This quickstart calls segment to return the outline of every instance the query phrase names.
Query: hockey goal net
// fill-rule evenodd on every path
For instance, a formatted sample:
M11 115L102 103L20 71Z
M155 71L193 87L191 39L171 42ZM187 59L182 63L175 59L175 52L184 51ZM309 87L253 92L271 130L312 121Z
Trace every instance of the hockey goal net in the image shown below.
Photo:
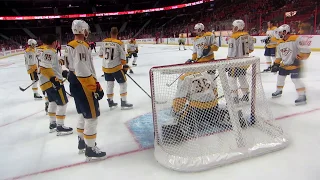
M247 58L228 60L218 60L205 63L183 64L157 67L153 67L150 71L150 77L155 140L154 144L155 148L154 154L157 161L164 166L175 170L188 172L204 170L215 167L278 150L285 147L289 142L282 129L274 123L274 118L266 100L260 76L260 59L256 57L249 57Z

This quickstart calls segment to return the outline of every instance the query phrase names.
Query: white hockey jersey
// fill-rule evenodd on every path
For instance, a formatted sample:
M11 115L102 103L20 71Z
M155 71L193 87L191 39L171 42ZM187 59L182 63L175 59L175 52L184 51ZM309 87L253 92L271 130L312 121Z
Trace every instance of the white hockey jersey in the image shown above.
M36 56L35 49L30 47L28 47L25 51L24 57L25 59L25 63L28 74L29 74L37 70L37 65Z
M126 63L126 57L125 48L123 42L120 40L111 38L108 38L104 39L100 48L99 55L102 59L103 58L102 66L103 72L108 73L113 73L118 71L121 70Z
M208 109L216 106L218 102L217 96L218 96L217 90L217 86L216 81L213 81L213 76L205 72L200 73L187 73L183 75L179 79L175 98L173 101L173 110L176 112L181 112L188 103L190 107L201 109Z
M276 53L276 58L275 62L276 64L280 64L281 67L287 70L291 70L299 68L301 64L298 60L303 60L307 59L310 55L311 51L309 47L310 46L305 45L304 41L303 40L303 36L293 35L292 35L285 41L284 41L277 46Z
M87 42L78 40L72 40L74 41L69 42L67 46L68 57L67 58L66 67L72 72L70 73L74 73L84 89L85 90L92 92L96 92L96 72L92 62L93 60L91 54L91 50L89 45Z
M52 87L52 83L50 82L50 78L54 76L60 80L61 80L61 83L63 78L62 76L62 70L58 60L57 54L55 49L51 48L46 46L46 47L43 48L43 51L39 59L40 77L39 75L40 86L42 91L44 91L51 87Z
M249 55L249 53L253 52L254 48L254 39L246 32L234 32L229 39L228 44L228 58L235 58L248 57Z
M136 53L138 50L138 45L134 42L135 43L131 43L127 44L127 52L130 53Z
M216 42L214 34L211 32L206 32L201 36L197 36L194 40L193 45L193 49L192 60L196 60L198 62L205 62L214 59L214 55L213 51L217 51L219 47L218 43ZM203 50L207 47L211 46L211 50L205 57L203 54Z

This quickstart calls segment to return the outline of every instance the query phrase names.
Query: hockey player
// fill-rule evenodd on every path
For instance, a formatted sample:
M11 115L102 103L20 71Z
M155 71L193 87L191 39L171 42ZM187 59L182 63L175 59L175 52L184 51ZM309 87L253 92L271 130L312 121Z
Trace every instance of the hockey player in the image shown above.
M275 36L275 31L277 28L278 27L274 26L274 21L269 21L268 24L268 29L266 33L267 37L264 41L265 45L266 44L265 48L265 52L264 55L266 59L266 62L268 66L269 67L262 72L267 72L271 71L271 66L275 58L276 47L278 43L278 39Z
M184 39L182 34L181 34L178 40L179 44L179 51L181 46L182 46L184 50L188 50L185 48L185 37Z
M239 58L248 57L249 53L253 52L254 48L253 44L253 39L248 33L244 31L245 24L243 20L236 20L232 23L233 27L232 31L233 33L229 39L228 44L228 59ZM234 68L228 68L227 70L229 78L230 88L231 86L231 94L233 98L235 103L239 103L239 100L245 101L249 101L249 85L246 78L246 71L248 67L236 67ZM239 82L241 91L242 91L243 96L239 99L238 96L238 90L237 79Z
M59 64L57 55L55 47L57 43L57 39L55 35L47 35L44 41L46 45L44 48L39 60L40 76L40 82L42 91L45 91L48 97L49 103L48 111L50 123L49 128L51 132L57 131L57 135L63 135L72 134L72 128L64 126L64 122L66 114L66 110L68 101L62 80L62 70Z
M129 44L127 46L127 54L128 52L127 59L127 63L129 63L129 61L133 55L134 59L132 63L132 66L135 66L133 67L137 66L136 62L138 57L138 45L136 43L135 39L130 39Z
M67 46L68 54L68 58L66 64L69 70L68 79L70 83L70 91L74 99L79 117L77 126L78 138L78 144L79 154L84 152L88 162L92 159L102 159L106 157L106 153L101 151L96 145L97 128L98 118L100 115L99 104L98 100L102 100L104 93L96 77L95 69L93 65L90 46L85 40L89 34L89 26L84 20L74 20L72 23L72 31L75 37Z
M295 104L298 105L306 104L306 93L305 86L301 79L301 72L302 60L306 60L310 55L311 52L309 47L304 45L301 39L298 35L290 35L290 25L284 24L278 28L279 32L279 36L283 39L283 42L278 45L277 48L276 59L272 67L271 72L278 72L277 85L277 91L271 94L273 98L280 97L282 94L282 90L285 83L285 79L287 75L291 75L292 82L294 83L296 90L298 94L298 99L295 100Z
M193 46L193 50L192 59L187 61L190 62L206 62L214 59L214 55L213 51L217 51L219 48L219 46L216 41L213 33L211 32L205 32L204 29L205 28L203 24L201 23L197 23L194 28L197 34L196 38L194 40Z
M126 74L129 67L126 63L125 56L125 52L124 45L122 41L117 39L118 31L117 27L111 27L111 38L107 38L103 40L100 48L99 55L103 60L102 64L104 64L102 68L104 73L105 80L107 81L107 96L110 109L113 109L117 107L117 103L113 102L114 90L114 82L116 79L119 84L120 88L121 104L121 109L132 109L133 105L128 103L127 102L127 83Z
M43 50L46 46L42 41L42 45L41 45L37 47L36 48L36 58L37 64L39 68L39 60L42 54ZM43 94L45 98L45 111L47 115L48 113L49 102L48 99L47 94L43 91ZM38 75L40 72L39 70L41 69L38 68L38 73L37 71ZM46 37L42 38L43 39Z
M25 51L25 56L24 54L25 60L25 64L27 69L27 73L29 74L31 79L34 84L33 83L32 88L34 95L34 99L37 100L41 100L42 98L43 97L39 95L38 90L38 83L37 81L39 80L37 70L38 69L37 65L35 48L37 44L36 40L32 39L29 39L28 42L28 46L29 46Z

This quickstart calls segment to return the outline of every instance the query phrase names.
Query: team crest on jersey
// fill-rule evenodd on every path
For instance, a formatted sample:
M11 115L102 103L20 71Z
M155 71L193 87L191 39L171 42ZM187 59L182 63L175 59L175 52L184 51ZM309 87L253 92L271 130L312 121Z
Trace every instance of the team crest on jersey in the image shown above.
M280 51L283 56L287 56L288 55L293 52L292 51L292 50L288 48L284 48L280 50Z

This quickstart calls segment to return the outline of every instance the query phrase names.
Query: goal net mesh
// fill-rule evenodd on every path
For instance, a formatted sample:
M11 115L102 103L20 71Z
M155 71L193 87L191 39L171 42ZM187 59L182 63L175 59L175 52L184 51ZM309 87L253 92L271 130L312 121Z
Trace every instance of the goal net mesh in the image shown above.
M266 100L260 76L260 60L256 57L249 57L247 58L228 60L218 60L205 63L183 64L157 67L153 67L150 71L150 77L155 138L155 157L158 162L164 166L175 170L188 172L204 170L215 167L278 150L285 147L289 142L282 129L274 123L274 118Z

